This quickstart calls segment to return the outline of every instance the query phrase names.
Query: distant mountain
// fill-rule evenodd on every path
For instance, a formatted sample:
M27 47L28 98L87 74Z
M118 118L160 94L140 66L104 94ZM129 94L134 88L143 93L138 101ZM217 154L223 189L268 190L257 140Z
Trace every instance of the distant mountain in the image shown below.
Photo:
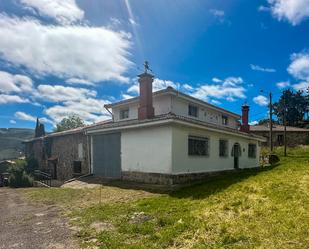
M24 155L24 146L22 143L22 141L29 139L34 137L34 130L32 129L16 128L0 128L0 162L1 160L10 159L14 159Z

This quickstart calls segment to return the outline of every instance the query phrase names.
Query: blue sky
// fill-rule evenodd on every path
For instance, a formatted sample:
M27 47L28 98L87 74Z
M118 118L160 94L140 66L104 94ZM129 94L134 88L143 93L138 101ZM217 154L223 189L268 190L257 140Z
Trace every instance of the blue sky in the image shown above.
M275 101L284 88L305 89L309 84L309 0L218 0L214 1L194 0L158 0L154 1L142 0L17 0L8 1L0 0L0 127L34 127L36 117L40 117L50 131L53 125L69 114L76 113L89 124L109 117L103 106L107 103L138 95L136 80L136 75L140 72L144 60L148 60L155 75L154 90L159 90L170 85L186 93L227 109L239 113L242 104L246 101L250 104L250 121L254 122L267 116L267 92L273 92Z

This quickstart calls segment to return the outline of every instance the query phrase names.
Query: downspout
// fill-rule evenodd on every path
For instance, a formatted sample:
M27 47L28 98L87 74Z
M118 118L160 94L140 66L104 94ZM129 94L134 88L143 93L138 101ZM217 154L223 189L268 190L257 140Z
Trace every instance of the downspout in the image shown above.
M114 122L114 116L112 112L105 106L104 107L112 117L112 121Z
M92 164L91 159L91 155L92 157L91 153L91 149L90 145L91 146L89 142L89 135L85 135L87 136L87 145L88 151L87 149L88 154L88 158L89 170L89 175L93 174L92 173L91 170L92 172L91 162Z

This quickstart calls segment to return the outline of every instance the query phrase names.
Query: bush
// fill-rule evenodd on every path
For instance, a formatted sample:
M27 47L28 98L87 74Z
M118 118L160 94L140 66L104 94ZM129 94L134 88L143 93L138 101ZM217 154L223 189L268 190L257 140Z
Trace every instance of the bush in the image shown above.
M22 160L17 160L15 165L10 166L8 172L9 170L10 175L9 176L8 183L10 187L16 187L14 188L21 187L29 187L33 186L33 179L25 170L26 166L26 162Z
M27 158L25 167L25 171L29 174L33 174L35 170L37 170L39 167L38 161L32 156L28 157L30 158Z
M279 162L280 161L279 157L275 154L270 154L269 157L269 162L272 166L273 165Z

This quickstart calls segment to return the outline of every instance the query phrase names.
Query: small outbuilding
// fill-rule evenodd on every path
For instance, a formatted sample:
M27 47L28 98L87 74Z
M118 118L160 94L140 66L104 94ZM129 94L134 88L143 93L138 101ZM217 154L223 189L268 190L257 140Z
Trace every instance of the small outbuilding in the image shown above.
M287 126L286 128L286 132L287 146L292 147L299 145L308 145L309 143L309 129L307 129L296 127ZM251 126L250 129L252 133L266 138L266 141L261 145L265 146L269 146L270 142L270 128L268 124L264 124L266 125L259 125ZM280 125L274 124L272 129L273 135L273 145L276 146L283 146L284 144L284 126Z

